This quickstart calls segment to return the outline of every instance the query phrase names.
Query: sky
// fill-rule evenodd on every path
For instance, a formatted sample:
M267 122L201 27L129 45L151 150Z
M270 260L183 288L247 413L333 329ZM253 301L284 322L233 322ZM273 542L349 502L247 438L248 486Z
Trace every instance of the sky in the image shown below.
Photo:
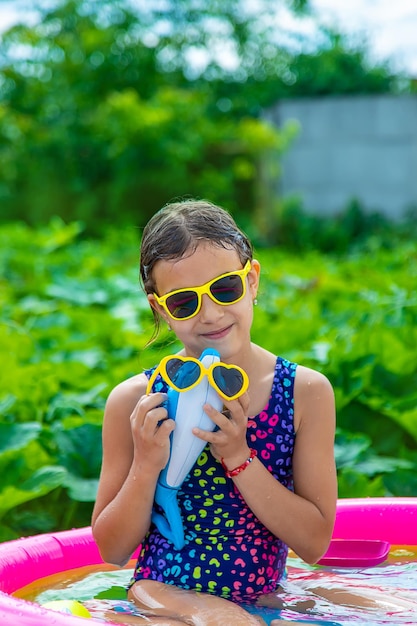
M408 71L407 73L417 77L417 0L310 0L311 4L321 17L322 22L328 24L337 24L343 33L364 33L370 43L371 52L375 59L380 60L390 59L395 69Z
M389 60L393 69L417 77L417 0L310 0L310 4L316 12L321 23L331 26L336 26L339 31L346 34L365 37L368 42L371 60L380 61ZM30 0L0 0L0 31L15 23L21 19L22 15L30 20L30 11L26 10L31 4ZM311 21L306 20L306 24L300 31L311 31ZM289 19L288 28L294 28L294 24Z

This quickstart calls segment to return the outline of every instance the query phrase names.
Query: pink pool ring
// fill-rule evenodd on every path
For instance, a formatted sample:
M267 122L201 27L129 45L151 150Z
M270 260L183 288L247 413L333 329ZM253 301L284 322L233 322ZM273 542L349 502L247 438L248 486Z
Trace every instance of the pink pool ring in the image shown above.
M10 594L42 578L77 568L99 564L103 562L92 536L91 527L34 536L0 544L0 624L9 624L16 626L87 626L84 618L57 612L14 597ZM382 540L394 545L417 545L417 498L367 498L365 499L342 499L338 501L335 525L333 539L353 539Z

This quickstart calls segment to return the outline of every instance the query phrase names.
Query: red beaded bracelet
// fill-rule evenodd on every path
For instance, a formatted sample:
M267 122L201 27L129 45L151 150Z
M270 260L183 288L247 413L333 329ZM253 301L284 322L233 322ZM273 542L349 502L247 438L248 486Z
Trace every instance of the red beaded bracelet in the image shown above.
M221 458L221 463L223 468L225 472L226 477L231 478L236 476L240 473L246 469L246 468L253 460L257 455L257 451L254 449L250 449L250 456L239 466L231 470L228 469L224 462L224 458Z

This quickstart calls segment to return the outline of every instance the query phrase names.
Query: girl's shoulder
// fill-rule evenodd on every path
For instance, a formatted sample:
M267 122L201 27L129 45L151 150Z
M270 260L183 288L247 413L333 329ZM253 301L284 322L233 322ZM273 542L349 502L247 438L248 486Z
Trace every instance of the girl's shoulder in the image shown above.
M327 377L321 372L305 366L299 365L296 373L294 388L295 420L296 426L307 419L311 421L321 418L327 414L332 420L335 412L335 401L333 388Z
M134 408L140 397L146 393L146 390L148 379L145 373L140 373L129 378L116 385L111 391L107 399L106 408L111 410L113 407L120 408L121 406Z
M314 392L319 389L330 391L332 391L332 385L326 376L317 370L298 364L296 372L296 386L299 391L304 392Z

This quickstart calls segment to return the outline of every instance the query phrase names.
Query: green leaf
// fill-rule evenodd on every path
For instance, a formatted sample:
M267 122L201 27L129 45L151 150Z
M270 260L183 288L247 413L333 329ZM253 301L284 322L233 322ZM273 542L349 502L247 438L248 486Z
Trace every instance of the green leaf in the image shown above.
M98 484L98 478L92 479L85 479L68 473L65 478L63 484L68 490L70 498L76 501L83 502L95 502L97 494Z
M359 459L363 457L364 453L368 452L371 446L369 438L364 435L359 434L343 433L338 431L334 447L335 453L336 464L338 468L355 466Z
M21 488L26 491L36 492L38 494L43 494L48 492L63 484L63 481L66 475L66 471L65 468L58 466L44 466L37 471L28 479L22 483Z
M101 441L101 425L97 424L85 424L67 429L65 429L61 423L54 424L51 431L58 449L58 460L60 464L67 468L69 475L83 479L97 478L101 465L102 450ZM75 482L72 482L72 489L81 491L82 487L75 487ZM87 490L89 494L94 487L93 482Z
M8 393L10 394L6 394L2 400L0 400L0 415L4 415L12 408L16 401L16 396L13 396L15 395Z
M353 498L380 497L388 495L381 476L372 479L358 472L354 469L345 468L338 474L338 492L339 498L344 498L348 497Z
M80 306L89 306L95 304L103 305L107 304L109 295L106 290L98 286L96 282L92 281L89 285L87 282L81 292L79 288L78 281L63 277L61 277L58 282L53 283L47 287L46 292L48 296Z
M355 470L363 475L372 476L379 474L396 472L400 469L411 469L414 464L403 459L399 459L373 455L368 458L356 463Z
M66 474L65 469L58 467L44 467L38 471L28 480L19 486L14 486L10 485L3 488L0 493L0 519L5 513L18 506L45 495L62 484Z
M0 454L6 452L21 450L30 442L37 438L41 430L41 425L35 422L29 422L24 424L5 424L0 423Z

